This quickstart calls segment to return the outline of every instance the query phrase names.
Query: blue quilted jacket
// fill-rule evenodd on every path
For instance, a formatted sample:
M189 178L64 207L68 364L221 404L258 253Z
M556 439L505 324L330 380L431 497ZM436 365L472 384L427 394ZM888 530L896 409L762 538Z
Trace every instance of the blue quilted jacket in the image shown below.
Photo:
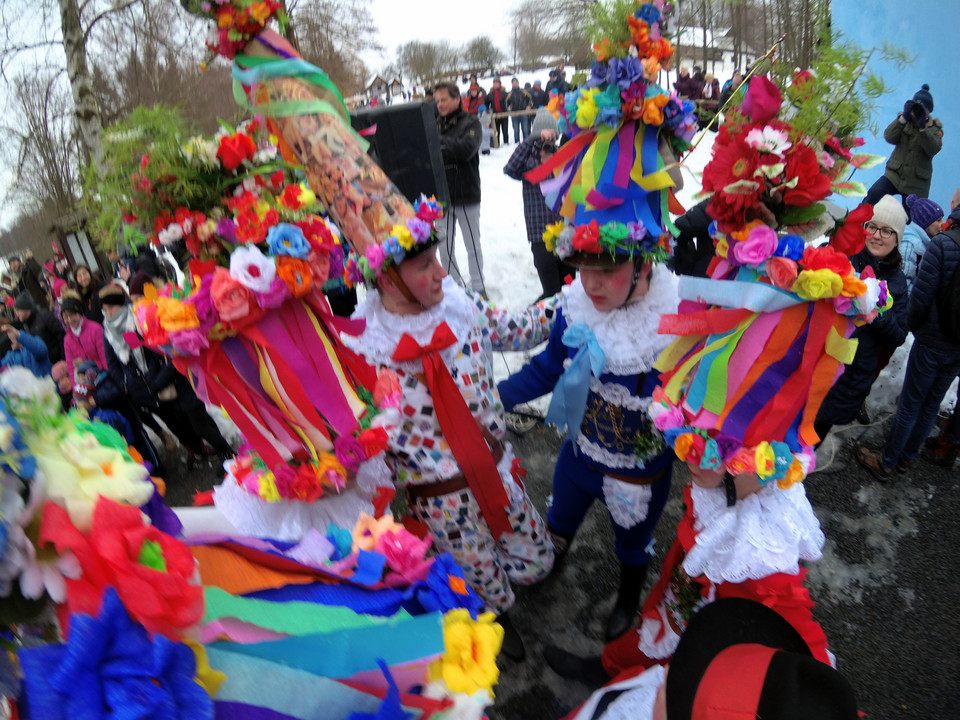
M954 274L960 266L960 246L946 233L942 232L931 239L921 261L910 297L909 318L909 328L918 342L936 349L953 350L960 353L960 344L946 339L941 332L938 317L937 298L946 292ZM951 225L960 228L960 206L950 214Z

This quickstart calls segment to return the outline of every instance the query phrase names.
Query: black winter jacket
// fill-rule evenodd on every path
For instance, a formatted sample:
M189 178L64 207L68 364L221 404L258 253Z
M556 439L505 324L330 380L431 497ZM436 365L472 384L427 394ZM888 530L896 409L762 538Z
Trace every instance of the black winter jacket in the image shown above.
M954 274L960 267L960 246L946 233L942 232L931 239L919 266L910 299L909 310L909 329L918 341L929 347L937 349L950 350L960 353L960 345L945 338L940 330L937 302L937 298L946 293ZM952 227L960 227L960 206L949 215Z
M438 116L438 127L447 180L452 202L459 204L470 204L479 203L481 199L481 191L479 167L479 153L482 137L482 129L478 118L470 115L459 108L446 117Z
M533 101L531 95L521 88L511 89L507 97L507 107L509 111L522 111L533 107Z
M157 393L172 383L177 389L177 398L173 402L180 409L187 413L203 407L188 381L175 367L169 359L145 347L142 347L146 363L146 372L141 371L132 354L126 364L122 363L110 343L105 338L104 347L107 364L107 372L97 384L96 399L98 405L108 407L115 405L125 397L138 408L149 411L159 406Z
M47 346L48 354L51 363L54 364L64 359L64 329L57 317L49 310L38 308L34 308L29 318L23 322L18 320L13 322L13 326L35 337L41 338Z
M877 261L866 248L857 255L850 258L855 270L861 273L868 265L872 267L877 278L886 281L888 292L892 295L894 303L892 308L869 324L857 328L852 337L859 341L854 359L828 393L818 413L817 421L837 425L852 422L871 389L878 366L878 356L881 348L894 349L900 346L906 338L909 302L907 282L898 262L895 266L889 262Z

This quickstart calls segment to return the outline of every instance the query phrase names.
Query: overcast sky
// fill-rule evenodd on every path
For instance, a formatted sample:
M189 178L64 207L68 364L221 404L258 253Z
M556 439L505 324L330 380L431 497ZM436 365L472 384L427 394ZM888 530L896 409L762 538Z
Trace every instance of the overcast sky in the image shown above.
M509 10L519 4L521 0L483 0L473 3L464 3L457 0L372 0L370 10L374 24L378 27L380 43L386 48L383 54L373 54L365 58L372 71L379 70L395 58L397 47L412 40L428 41L433 42L447 40L454 46L459 46L478 36L487 35L507 56L510 51L511 31L509 27Z

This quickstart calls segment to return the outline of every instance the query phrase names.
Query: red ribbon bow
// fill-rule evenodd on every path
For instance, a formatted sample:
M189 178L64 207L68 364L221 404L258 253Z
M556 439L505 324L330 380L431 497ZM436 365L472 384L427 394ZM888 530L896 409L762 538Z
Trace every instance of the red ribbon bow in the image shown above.
M402 336L393 355L394 361L410 361L422 358L426 382L433 400L441 429L477 501L494 538L513 531L505 509L509 503L498 469L485 439L439 352L455 343L458 339L444 321L436 329L429 343L422 347L409 333Z

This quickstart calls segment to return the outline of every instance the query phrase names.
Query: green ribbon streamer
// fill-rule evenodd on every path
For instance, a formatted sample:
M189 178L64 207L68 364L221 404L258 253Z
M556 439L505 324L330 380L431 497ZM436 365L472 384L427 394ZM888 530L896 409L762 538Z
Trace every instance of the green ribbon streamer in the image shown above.
M237 54L234 59L232 74L234 98L238 105L253 112L275 117L322 114L332 114L338 117L365 152L370 144L351 129L349 111L344 100L337 87L321 69L301 59L279 59ZM300 79L320 88L334 97L334 102L322 99L277 101L253 105L242 87L254 85L262 80L279 77L290 77Z

